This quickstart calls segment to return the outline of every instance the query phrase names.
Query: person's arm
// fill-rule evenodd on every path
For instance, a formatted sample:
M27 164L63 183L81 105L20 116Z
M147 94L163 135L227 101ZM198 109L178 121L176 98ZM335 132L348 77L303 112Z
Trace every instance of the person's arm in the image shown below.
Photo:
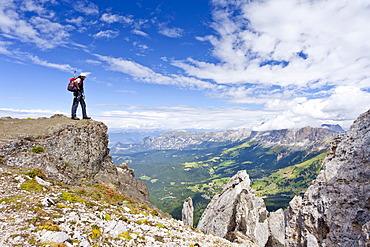
M76 78L73 82L74 87L76 87L79 91L80 87L79 89L79 83L81 79L80 78Z

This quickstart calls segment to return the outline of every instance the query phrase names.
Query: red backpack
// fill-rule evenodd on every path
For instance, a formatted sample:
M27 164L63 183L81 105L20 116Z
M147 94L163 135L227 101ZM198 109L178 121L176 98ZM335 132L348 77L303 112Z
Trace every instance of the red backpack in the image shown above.
M74 85L73 81L78 78L71 78L68 84L67 89L67 90L71 92L75 92L77 89Z

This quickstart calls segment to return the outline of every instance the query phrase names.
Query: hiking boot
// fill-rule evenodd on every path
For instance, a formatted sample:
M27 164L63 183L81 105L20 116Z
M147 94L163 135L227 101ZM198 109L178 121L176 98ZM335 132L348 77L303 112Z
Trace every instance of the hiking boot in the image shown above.
M71 117L72 120L81 120L77 117Z
M91 117L83 117L83 119L91 119Z

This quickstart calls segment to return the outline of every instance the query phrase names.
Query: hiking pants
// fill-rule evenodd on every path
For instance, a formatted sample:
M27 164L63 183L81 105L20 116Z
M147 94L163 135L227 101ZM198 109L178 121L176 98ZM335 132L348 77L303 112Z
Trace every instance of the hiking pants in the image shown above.
M81 104L83 118L85 118L87 117L86 108L86 104L82 92L78 91L74 92L73 91L74 97L72 107L72 118L77 116L76 115L77 109L79 104Z

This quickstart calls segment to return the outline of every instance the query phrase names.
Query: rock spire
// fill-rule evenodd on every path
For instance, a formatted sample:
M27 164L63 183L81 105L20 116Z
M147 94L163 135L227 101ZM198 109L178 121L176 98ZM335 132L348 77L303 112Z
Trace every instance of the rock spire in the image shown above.
M182 221L183 221L185 225L190 225L188 226L193 227L193 225L194 211L192 198L189 198L188 200L183 203L182 216Z
M245 170L243 170L234 175L223 189L221 193L215 196L207 207L200 220L198 225L198 229L206 233L212 233L216 235L238 243L244 243L251 240L259 246L264 246L269 242L279 243L282 247L284 243L284 234L283 211L279 209L272 217L266 209L263 199L255 196L250 187L250 181L249 176ZM269 216L273 219L271 223L269 221Z

